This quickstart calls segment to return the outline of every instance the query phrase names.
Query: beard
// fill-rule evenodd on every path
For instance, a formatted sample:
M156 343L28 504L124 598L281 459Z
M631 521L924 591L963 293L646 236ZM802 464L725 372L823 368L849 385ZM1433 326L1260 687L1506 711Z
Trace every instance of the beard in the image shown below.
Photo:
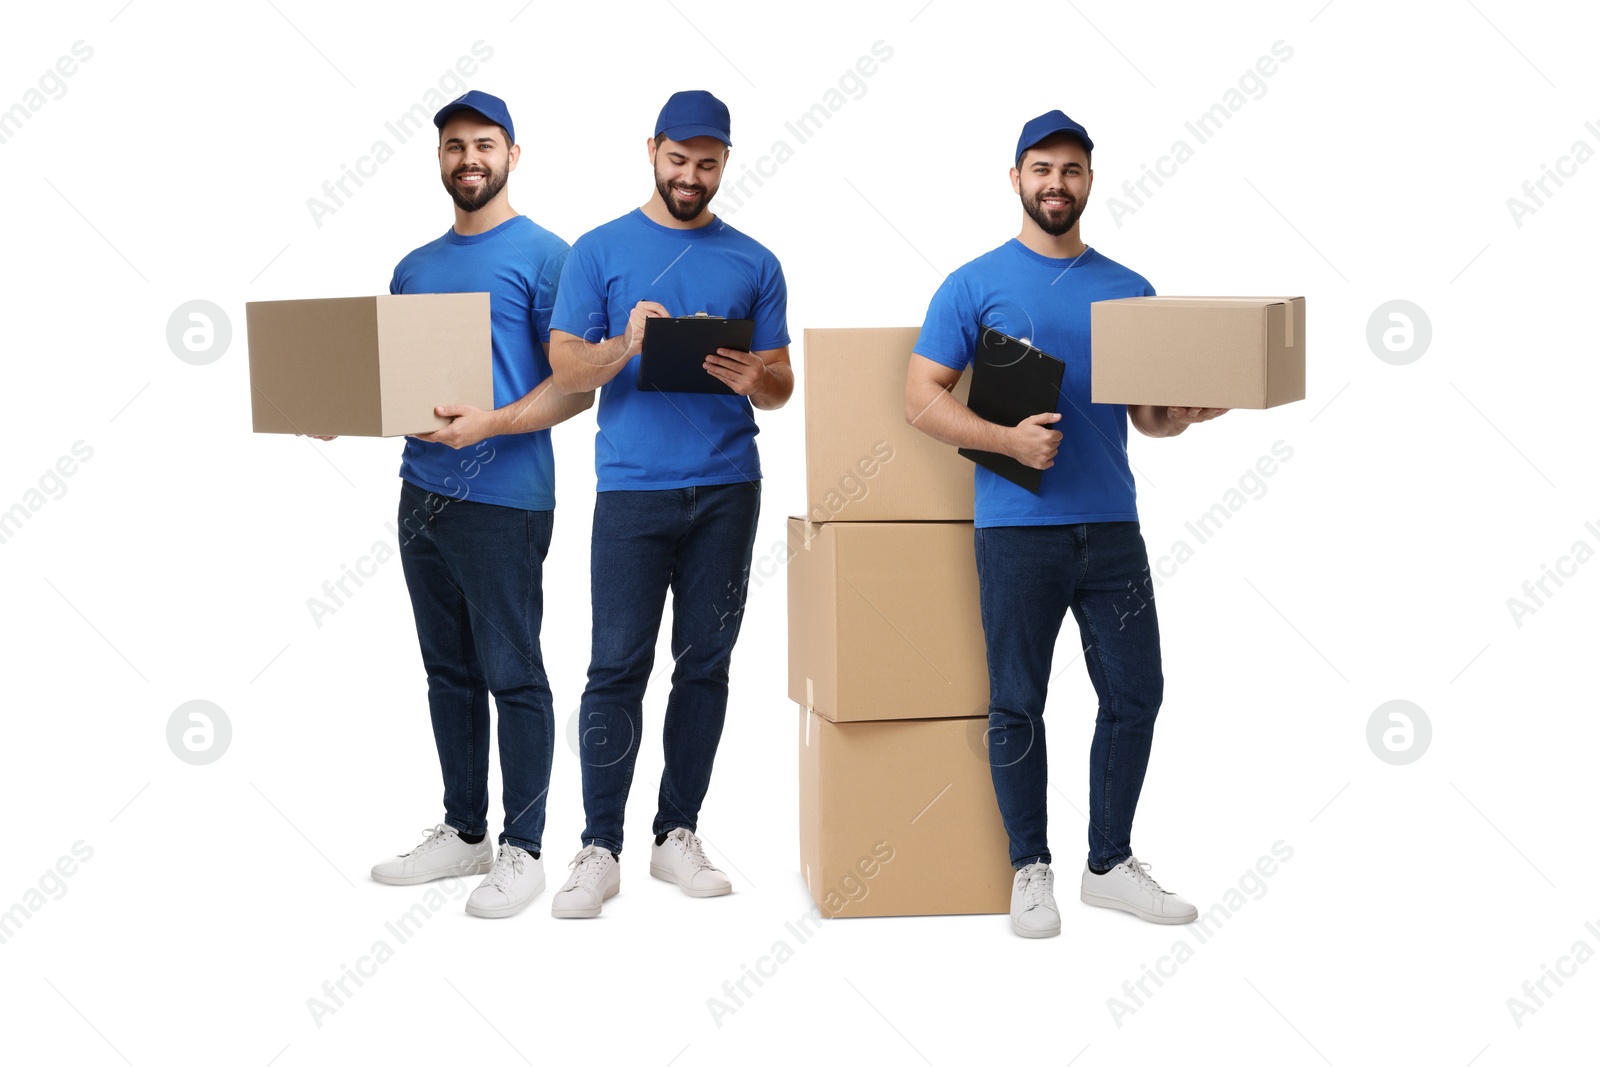
M442 182L457 206L464 212L473 213L495 198L508 182L509 165L497 173L492 168L462 167L448 176L442 176ZM461 187L454 180L465 173L485 174L485 180L475 187Z
M680 182L674 183L664 180L658 170L656 176L656 188L668 211L678 221L689 222L699 217L706 210L718 189L717 185L698 184L693 186ZM702 195L689 205L685 205L672 196L673 186L685 189L698 189Z
M1045 190L1030 199L1024 194L1021 198L1024 209L1040 229L1051 236L1060 236L1071 230L1080 218L1083 208L1081 204L1060 190ZM1044 207L1042 202L1046 195L1066 198L1068 202L1065 208L1058 211Z

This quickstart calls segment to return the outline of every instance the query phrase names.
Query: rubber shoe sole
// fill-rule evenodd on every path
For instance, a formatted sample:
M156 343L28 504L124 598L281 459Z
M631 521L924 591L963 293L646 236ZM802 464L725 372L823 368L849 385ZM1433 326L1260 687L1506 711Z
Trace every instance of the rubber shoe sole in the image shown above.
M387 876L372 872L371 877L378 882L391 885L414 885L449 877L487 875L494 865L491 857L465 868L451 868L435 873L428 873L406 876Z
M670 869L652 864L650 868L650 876L678 886L683 893L692 897L701 898L714 897L731 893L732 889L731 885L709 889L695 889L685 886L678 882Z
M532 893L518 905L500 909L494 909L482 908L474 905L469 901L465 906L465 910L468 915L483 918L501 918L513 916L521 912L537 897L545 890L545 884L542 880L534 889Z
M1089 893L1085 890L1080 890L1080 898L1082 902L1089 905L1125 911L1145 921L1163 925L1179 925L1194 922L1198 915L1184 916L1176 916L1154 915L1134 907L1120 898Z
M568 906L562 907L553 903L551 915L556 918L589 918L598 917L601 913L601 905L604 901L616 895L619 890L620 886L611 886L602 892L601 903L590 907Z
M1053 926L1037 929L1025 927L1013 920L1012 925L1014 933L1025 938L1044 938L1059 936L1061 928L1059 920Z

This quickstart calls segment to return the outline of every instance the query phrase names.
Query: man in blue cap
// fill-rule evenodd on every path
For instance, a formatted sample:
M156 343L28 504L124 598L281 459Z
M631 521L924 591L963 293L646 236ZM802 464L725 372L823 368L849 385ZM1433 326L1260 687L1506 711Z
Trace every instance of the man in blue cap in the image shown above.
M434 410L450 424L406 440L400 471L399 549L427 677L433 731L444 781L444 817L412 851L380 862L370 872L381 883L410 885L452 875L486 874L465 905L470 915L494 918L517 914L544 888L541 847L554 732L552 697L541 655L542 568L553 530L554 476L550 427L591 406L593 392L564 393L554 388L547 355L550 316L568 245L512 209L505 186L520 154L504 101L474 89L438 111L440 178L455 204L453 227L403 258L394 271L390 293L489 292L495 409L443 404ZM489 693L495 697L505 819L496 850L487 842Z
M565 265L552 323L551 363L559 389L600 392L596 446L597 493L591 546L592 657L580 711L580 755L586 824L570 878L551 902L557 917L593 918L618 887L624 811L643 728L642 709L668 590L673 594L672 654L675 664L663 725L664 763L656 806L650 873L698 898L730 893L732 883L706 856L696 832L726 714L730 657L740 628L762 484L753 409L779 409L793 393L783 272L772 252L709 212L732 146L728 108L708 91L686 91L669 98L646 145L656 185L645 205L578 238ZM637 386L645 322L649 318L699 314L755 321L750 351L720 349L705 356L704 371L731 390L730 394L641 391Z
M1087 904L1122 909L1155 923L1186 923L1198 917L1193 905L1155 883L1131 849L1131 830L1163 689L1157 620L1126 446L1128 422L1151 437L1171 437L1223 410L1092 404L1090 397L1090 304L1094 301L1155 294L1146 279L1083 244L1078 225L1092 185L1092 141L1084 128L1057 109L1025 124L1009 177L1024 210L1019 236L952 272L933 297L907 370L906 420L947 444L1002 453L1045 473L1035 494L979 466L975 472L975 547L991 688L988 739L992 776L1015 871L1010 911L1012 930L1024 937L1047 937L1060 933L1046 833L1048 771L1043 714L1056 639L1069 608L1076 619L1099 709L1090 754L1089 850L1079 896ZM975 353L982 327L1030 342L1066 363L1058 404L1009 427L984 421L949 393Z

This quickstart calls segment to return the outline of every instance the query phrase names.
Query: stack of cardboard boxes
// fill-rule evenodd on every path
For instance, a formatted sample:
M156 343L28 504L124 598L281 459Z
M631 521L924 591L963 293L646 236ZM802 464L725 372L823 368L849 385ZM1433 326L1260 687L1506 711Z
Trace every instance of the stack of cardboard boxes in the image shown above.
M801 871L814 901L827 917L1007 912L1011 881L1008 845L993 791L987 747L988 676L974 553L972 464L905 421L904 384L918 329L806 329L804 352L807 514L789 519L789 694L799 705ZM1303 297L1154 297L1098 302L1091 307L1093 402L1263 409L1305 398L1305 301ZM964 375L954 395L965 402L968 379Z
M799 709L801 873L822 914L832 917L1006 912L1012 882L1008 847L993 790L986 747L989 686L974 553L972 464L905 421L904 384L917 328L806 329L804 339L807 513L788 522L789 692ZM965 376L955 394L964 400Z

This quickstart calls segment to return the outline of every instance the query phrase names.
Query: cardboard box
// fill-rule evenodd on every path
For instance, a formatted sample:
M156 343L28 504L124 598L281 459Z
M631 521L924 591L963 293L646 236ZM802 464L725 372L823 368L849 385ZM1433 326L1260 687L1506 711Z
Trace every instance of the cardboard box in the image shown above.
M1008 913L1013 873L985 747L986 718L834 724L802 708L799 713L799 761L801 872L812 898L824 917Z
M986 649L981 622L972 523L811 523L793 516L788 521L789 696L799 704L837 722L988 715L989 698Z
M1096 302L1091 305L1092 353L1091 396L1094 403L1261 409L1305 399L1305 297L1143 297Z
M974 466L953 448L928 436L905 420L905 381L918 327L894 328L810 329L804 330L804 362L807 516L813 522L856 521L972 520ZM959 380L954 395L965 403L970 371Z
M436 404L467 404L486 409L494 408L489 293L451 293L259 302L246 303L253 425L254 432L386 437L435 430L451 421L432 414Z

